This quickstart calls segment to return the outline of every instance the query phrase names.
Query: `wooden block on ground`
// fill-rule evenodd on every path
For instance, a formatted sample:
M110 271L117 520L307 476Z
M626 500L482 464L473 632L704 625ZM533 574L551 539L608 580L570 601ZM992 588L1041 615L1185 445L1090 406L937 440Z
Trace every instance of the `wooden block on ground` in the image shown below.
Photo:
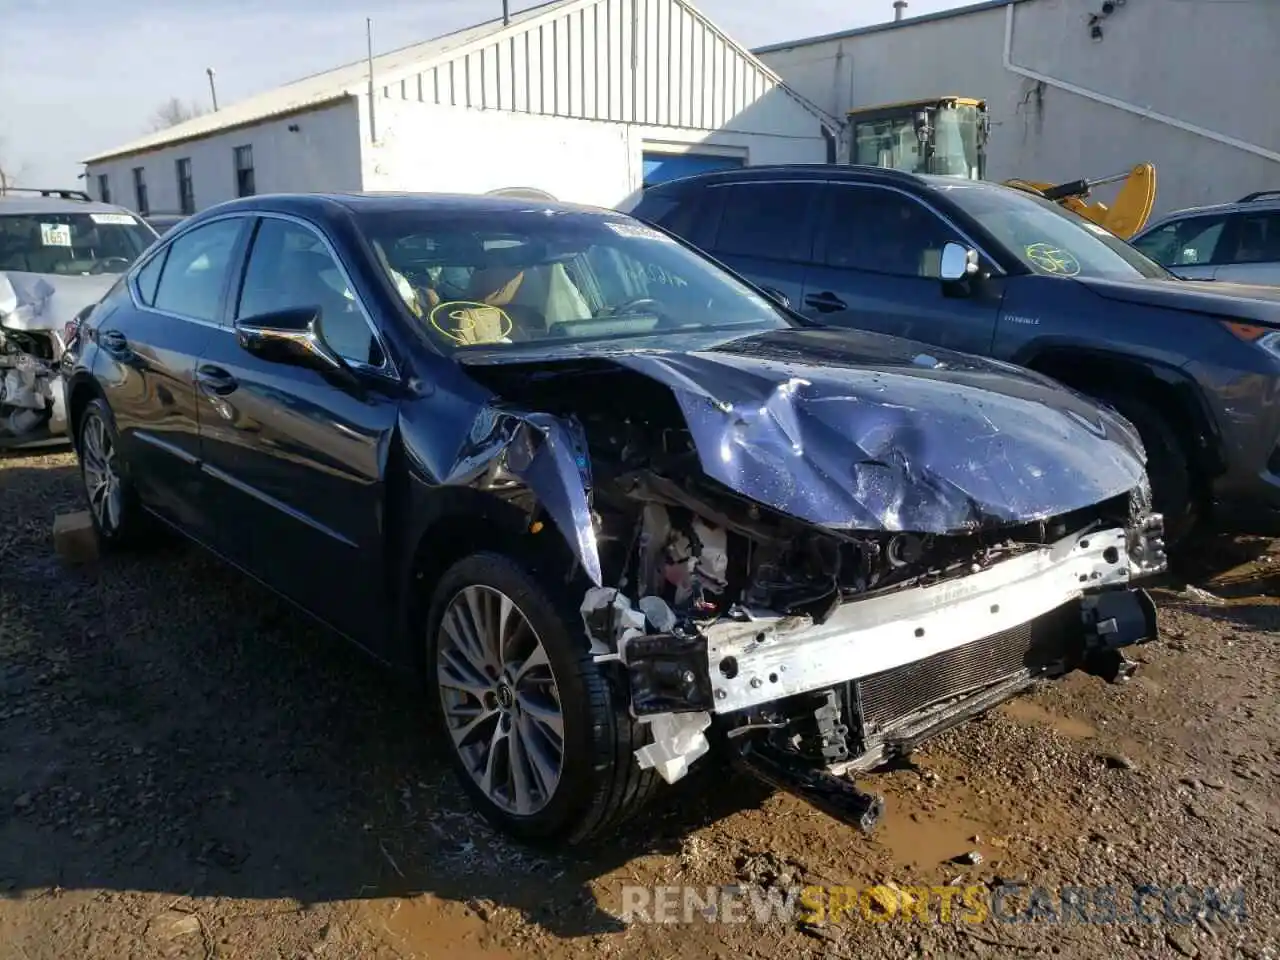
M53 535L56 553L64 562L75 564L85 563L98 559L99 553L97 536L88 510L56 515L53 527Z

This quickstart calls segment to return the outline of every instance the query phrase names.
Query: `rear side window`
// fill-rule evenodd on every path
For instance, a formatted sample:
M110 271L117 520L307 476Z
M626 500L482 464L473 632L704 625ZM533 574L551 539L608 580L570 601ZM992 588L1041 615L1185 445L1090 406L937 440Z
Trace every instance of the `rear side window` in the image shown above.
M153 304L156 309L199 320L214 322L219 318L222 297L232 258L243 223L243 218L233 218L213 222L196 228L181 236L171 244L161 273Z
M154 304L158 283L168 250L161 250L139 271L136 280L140 298L145 305L150 306Z
M713 248L716 254L802 262L808 260L812 245L810 209L823 184L817 182L753 182L714 188L723 198L723 209Z
M1218 248L1226 223L1226 216L1220 215L1192 217L1174 221L1153 230L1134 242L1134 246L1151 259L1165 266L1183 266L1209 264L1221 262Z

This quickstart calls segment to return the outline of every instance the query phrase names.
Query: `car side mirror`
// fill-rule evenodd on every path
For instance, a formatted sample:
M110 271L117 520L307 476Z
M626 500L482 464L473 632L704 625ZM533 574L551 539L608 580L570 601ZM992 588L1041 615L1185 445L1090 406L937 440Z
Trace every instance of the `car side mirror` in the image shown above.
M945 282L955 282L964 280L977 274L979 270L979 260L977 251L954 242L948 242L943 246L940 261L940 278Z
M761 289L768 297L785 308L790 308L791 304L789 298L780 291L773 287L769 286L762 286Z
M320 307L290 309L261 314L240 320L237 324L237 338L240 346L248 352L274 362L289 363L316 368L322 372L350 374L347 363L327 345L322 336Z

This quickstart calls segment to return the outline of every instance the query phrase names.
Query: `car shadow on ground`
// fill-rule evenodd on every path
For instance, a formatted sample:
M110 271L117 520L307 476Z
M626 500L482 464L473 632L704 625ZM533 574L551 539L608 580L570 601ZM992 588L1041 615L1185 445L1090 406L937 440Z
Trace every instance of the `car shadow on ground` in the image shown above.
M514 908L558 935L584 935L619 929L621 923L598 906L589 882L645 853L677 851L688 832L764 800L767 790L710 768L673 788L617 838L573 853L533 851L499 837L474 813L427 736L422 696L261 587L192 546L176 541L144 556L113 557L81 568L67 569L54 558L49 528L55 509L78 509L78 478L71 467L28 469L0 464L0 525L5 567L0 582L0 896L31 896L50 890L156 891L165 894L295 901L302 904L427 893L465 903L485 901Z

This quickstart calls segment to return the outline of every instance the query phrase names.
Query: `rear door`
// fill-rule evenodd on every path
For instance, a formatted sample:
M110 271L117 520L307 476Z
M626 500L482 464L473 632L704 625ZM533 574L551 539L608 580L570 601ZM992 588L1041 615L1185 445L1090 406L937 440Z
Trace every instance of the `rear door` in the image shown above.
M772 294L781 296L792 308L797 308L803 292L806 269L811 256L815 223L822 185L821 181L803 180L789 181L771 180L713 185L706 190L701 213L705 238L701 241L716 258Z
M319 308L325 341L356 371L358 383L343 382L308 367L262 359L241 347L235 335L211 338L194 371L201 395L201 453L219 523L217 546L222 553L358 641L374 646L384 637L389 610L384 595L384 503L387 462L398 415L398 380L346 266L318 226L295 219L263 214L252 234L246 266L237 275L226 318L237 323L286 309Z
M821 323L897 335L961 351L989 354L1000 310L1003 282L989 262L983 265L992 276L965 295L940 281L941 248L948 242L974 246L935 211L907 192L871 184L835 182L828 184L821 205L814 255L815 263L807 273L800 311Z
M145 503L202 539L209 533L208 518L203 511L198 432L199 409L194 386L195 362L209 340L222 335L216 320L229 282L232 264L250 221L240 215L203 223L155 251L129 280L131 296L97 322L93 334L100 349L95 361L95 376L113 413L133 478Z

